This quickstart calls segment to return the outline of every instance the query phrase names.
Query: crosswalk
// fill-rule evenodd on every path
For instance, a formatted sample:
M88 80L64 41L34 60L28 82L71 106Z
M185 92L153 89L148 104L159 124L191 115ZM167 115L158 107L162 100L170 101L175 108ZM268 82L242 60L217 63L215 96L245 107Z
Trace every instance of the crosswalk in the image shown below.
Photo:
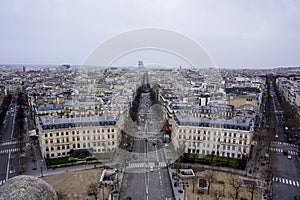
M149 141L154 141L152 140L156 141L158 139L151 137L145 137L147 138L143 137L136 137L132 139L135 141L145 141L147 139Z
M6 181L4 180L0 180L0 186L4 184Z
M286 184L297 187L300 187L300 185L299 181L297 181L281 177L273 177L273 182L277 182L281 183Z
M287 143L275 141L273 141L272 144L276 145L280 145L294 147L298 147L298 145Z
M9 148L11 149L6 149L0 150L0 154L3 153L8 153L11 152L9 153L17 152L21 149L19 148Z
M22 142L18 141L10 141L1 143L0 142L0 146L4 146L11 145L19 144Z
M282 153L283 153L283 149L277 148L270 148L270 150L275 152ZM298 155L298 152L294 151L292 151L288 150L287 153L291 155Z
M143 162L137 162L135 163L129 163L127 167L128 168L138 168L151 167L155 167L155 162L147 162L149 163ZM161 167L165 167L168 165L164 162L158 162L158 165L156 166Z

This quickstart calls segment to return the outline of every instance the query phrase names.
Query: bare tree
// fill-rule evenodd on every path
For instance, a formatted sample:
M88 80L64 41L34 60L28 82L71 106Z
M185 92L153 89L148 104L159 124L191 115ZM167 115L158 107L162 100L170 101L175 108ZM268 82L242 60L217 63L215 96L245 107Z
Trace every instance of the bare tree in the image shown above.
M210 192L210 188L213 181L214 183L215 177L213 171L208 171L208 172L205 177L208 183L208 195Z
M87 194L90 196L94 196L95 200L99 199L97 197L97 196L100 191L100 184L95 182L94 182L90 184L89 183Z
M231 176L230 181L230 185L232 186L234 190L230 193L230 195L233 200L237 200L239 197L239 193L242 185L242 181L238 178Z
M223 198L221 197L225 197L224 196L223 192L219 190L215 190L213 194L216 200L220 200Z
M253 200L254 194L257 188L256 184L251 184L247 186L247 191L251 193L251 200Z

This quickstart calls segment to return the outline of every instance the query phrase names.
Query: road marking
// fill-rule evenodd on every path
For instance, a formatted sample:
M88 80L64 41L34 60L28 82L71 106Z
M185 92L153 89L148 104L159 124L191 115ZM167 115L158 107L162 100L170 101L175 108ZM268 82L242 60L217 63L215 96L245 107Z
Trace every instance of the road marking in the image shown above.
M279 142L273 141L272 144L275 145L281 145L285 146L298 147L298 145L287 143Z
M283 149L277 148L270 148L270 150L278 153L283 153ZM286 151L288 152L288 154L294 155L298 155L298 152L290 150Z
M300 187L300 185L298 181L293 180L285 178L277 177L274 178L273 176L273 182L277 182L286 184L297 187Z
M13 153L19 151L20 148L9 148L11 149L6 149L0 150L0 153Z
M23 143L19 141L8 141L6 142L0 143L0 147L1 146L13 145Z
M7 166L6 179L7 180L8 180L9 170L10 166L10 162L11 152L9 152L8 161Z

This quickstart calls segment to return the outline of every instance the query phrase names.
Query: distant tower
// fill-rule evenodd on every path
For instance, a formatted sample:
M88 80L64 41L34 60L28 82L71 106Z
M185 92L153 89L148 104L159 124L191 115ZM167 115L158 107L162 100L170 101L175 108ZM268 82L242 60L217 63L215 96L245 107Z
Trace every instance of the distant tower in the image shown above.
M143 61L138 61L138 67L140 68L144 67Z
M23 73L27 72L26 71L26 67L24 65L23 67Z

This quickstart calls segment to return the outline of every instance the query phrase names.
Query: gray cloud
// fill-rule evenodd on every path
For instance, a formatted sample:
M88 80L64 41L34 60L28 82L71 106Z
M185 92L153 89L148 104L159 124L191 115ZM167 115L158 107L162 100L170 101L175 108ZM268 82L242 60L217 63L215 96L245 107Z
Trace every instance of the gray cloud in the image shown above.
M122 32L138 28L151 27L159 27L177 31L193 39L205 48L218 66L229 66L238 67L242 66L255 67L265 67L283 65L298 65L300 60L298 55L300 40L300 15L298 11L300 8L299 1L295 0L261 1L222 1L210 0L202 1L164 0L147 0L105 1L91 0L87 1L73 0L37 1L39 0L17 1L3 0L0 7L0 57L1 63L47 63L60 64L65 62L75 64L82 63L91 50L98 44L113 36Z

